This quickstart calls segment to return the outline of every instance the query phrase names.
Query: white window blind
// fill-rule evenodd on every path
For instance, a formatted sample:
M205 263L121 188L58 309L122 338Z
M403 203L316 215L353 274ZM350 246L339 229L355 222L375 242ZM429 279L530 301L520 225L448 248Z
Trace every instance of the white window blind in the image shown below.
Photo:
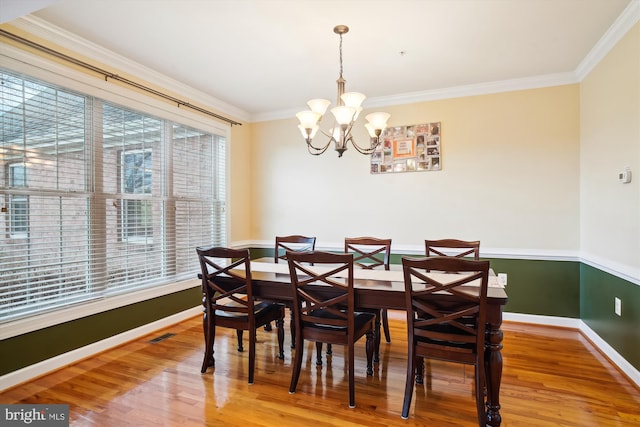
M4 70L0 70L0 232L0 323L91 300L193 277L198 270L195 246L226 243L226 139L222 137L194 129Z

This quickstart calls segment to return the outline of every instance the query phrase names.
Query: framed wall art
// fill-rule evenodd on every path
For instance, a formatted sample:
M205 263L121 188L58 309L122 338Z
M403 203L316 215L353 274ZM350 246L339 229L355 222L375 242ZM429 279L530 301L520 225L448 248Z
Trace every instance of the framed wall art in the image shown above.
M371 174L423 171L441 171L441 122L389 127L380 135L381 142L378 148L371 156Z

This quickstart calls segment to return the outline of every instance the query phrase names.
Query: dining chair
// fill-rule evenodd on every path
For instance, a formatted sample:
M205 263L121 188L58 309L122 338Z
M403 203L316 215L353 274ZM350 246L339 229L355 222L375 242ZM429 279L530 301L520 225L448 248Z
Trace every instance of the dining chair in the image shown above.
M274 259L275 264L280 262L278 261L287 261L286 252L291 251L298 252L311 251L315 250L316 237L305 236L301 235L289 235L285 236L275 236ZM293 320L293 312L288 304L287 306L290 310L290 319L291 349L295 349L295 326ZM270 322L264 328L269 332L272 328Z
M367 375L373 375L372 363L374 347L374 324L375 314L356 311L353 274L354 268L353 254L344 254L314 251L316 252L288 252L287 257L291 279L296 340L300 344L296 347L289 393L295 393L300 374L303 358L304 340L315 341L317 353L321 352L322 342L346 346L345 364L348 372L349 394L349 408L355 408L355 383L354 376L355 356L354 352L355 344L362 336L366 336Z
M442 239L438 240L425 240L426 257L439 256L467 257L472 254L474 260L479 260L480 250L480 241L466 241L455 239Z
M353 238L345 238L344 245L344 253L354 253L354 265L363 269L375 269L381 267L386 270L390 270L390 261L391 245L392 239L383 239L372 237L357 237ZM372 311L376 314L376 337L376 350L374 353L374 361L377 362L379 357L380 329L381 323L387 344L391 342L388 320L387 309L376 309Z
M278 332L278 359L284 359L283 345L284 339L284 320L285 306L277 303L255 302L252 293L252 284L249 249L239 250L221 247L196 247L200 263L205 312L204 324L205 334L205 352L201 372L205 373L209 366L215 366L214 351L214 346L216 327L231 328L237 330L238 346L238 351L243 351L242 342L242 335L244 330L249 331L249 362L248 383L253 385L255 365L256 329L270 322L275 321Z
M403 266L407 315L408 347L407 368L402 418L407 420L413 394L414 382L422 384L423 359L427 358L474 365L475 375L475 395L479 427L486 425L485 399L486 380L485 373L485 339L489 261L480 261L454 257L409 258L405 256L402 260Z

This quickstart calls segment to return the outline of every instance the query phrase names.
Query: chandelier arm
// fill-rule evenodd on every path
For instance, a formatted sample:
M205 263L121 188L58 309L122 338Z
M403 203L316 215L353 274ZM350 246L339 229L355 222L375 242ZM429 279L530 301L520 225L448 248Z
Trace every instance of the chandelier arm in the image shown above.
M362 154L369 155L376 151L376 150L380 144L381 140L379 137L376 137L376 142L368 147L370 148L365 148L361 147L356 143L354 139L350 138L351 142L353 146L358 152Z
M331 142L331 140L329 140L327 144L323 147L322 148L318 148L314 146L309 142L307 142L308 152L313 155L320 155L324 153L328 148ZM314 150L316 151L312 151L312 149Z
M322 133L329 137L328 141L325 145L321 147L317 147L312 144L312 140L310 138L306 140L308 151L312 154L316 155L324 153L326 151L333 140L333 138L329 135L327 135L324 131L320 130ZM312 150L316 151L318 153L314 153Z

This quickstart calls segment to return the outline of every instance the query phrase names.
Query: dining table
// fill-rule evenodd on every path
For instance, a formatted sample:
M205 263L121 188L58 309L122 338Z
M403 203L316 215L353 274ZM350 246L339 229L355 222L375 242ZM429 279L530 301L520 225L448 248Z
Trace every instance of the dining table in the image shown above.
M489 283L487 294L487 313L485 363L485 368L487 383L487 425L497 427L501 425L499 395L502 372L502 357L501 353L503 337L503 333L501 329L502 319L502 310L508 299L504 285L500 284L494 272L490 270ZM402 264L393 264L390 270L374 270L354 269L354 283L355 303L356 307L376 309L406 310L405 286L402 268ZM275 301L290 302L292 298L290 276L287 263L275 263L272 258L259 258L251 262L251 267L253 294L256 298Z
M485 343L485 370L487 387L486 402L487 413L486 425L497 427L501 426L500 403L499 396L503 362L501 353L503 337L502 326L502 310L508 299L504 285L500 284L492 269L489 276L489 284L487 292L487 318ZM371 309L385 309L406 311L405 283L401 264L393 264L390 270L378 270L354 269L354 290L356 307ZM290 303L293 299L288 263L277 263L271 258L259 258L251 261L252 292L255 299ZM379 337L379 331L375 334Z

